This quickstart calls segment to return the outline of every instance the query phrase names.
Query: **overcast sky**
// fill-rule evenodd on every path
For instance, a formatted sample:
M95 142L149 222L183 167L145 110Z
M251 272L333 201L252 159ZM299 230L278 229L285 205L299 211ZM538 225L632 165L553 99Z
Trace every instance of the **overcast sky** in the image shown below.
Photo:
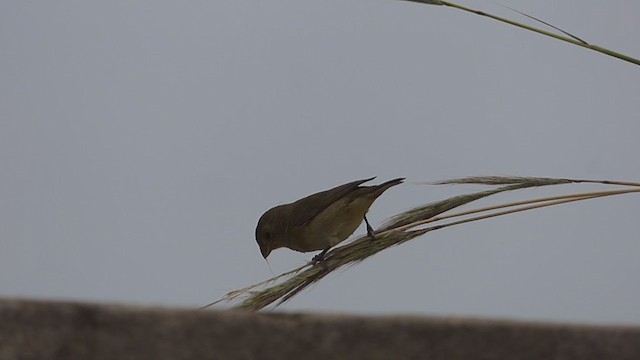
M389 0L155 1L2 1L0 9L0 296L196 307L272 275L253 238L257 219L268 208L349 181L378 175L378 182L405 175L409 183L386 192L372 207L368 217L374 225L405 209L484 187L428 186L415 183L470 175L519 175L640 181L640 66L450 8ZM640 197L631 195L565 205L437 231L381 253L363 263L331 275L282 306L280 310L348 313L445 315L584 322L640 324ZM587 0L524 1L504 0L504 4L548 21L588 41L640 58L640 2ZM272 252L270 263L275 274L299 266L313 256L283 249ZM477 205L545 195L608 188L583 185L497 196ZM470 1L463 4L523 21L529 20L490 1Z

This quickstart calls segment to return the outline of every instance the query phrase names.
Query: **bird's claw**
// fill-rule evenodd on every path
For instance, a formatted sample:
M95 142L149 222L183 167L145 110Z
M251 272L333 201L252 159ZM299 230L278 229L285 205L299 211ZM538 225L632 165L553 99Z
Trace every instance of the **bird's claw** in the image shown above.
M314 256L311 260L313 264L319 263L318 264L326 271L328 271L328 267L325 259L324 256L329 249L330 248L327 248L320 253Z
M317 255L312 258L312 264L318 264L322 267L324 271L329 271L327 263L323 256L322 257L318 255Z

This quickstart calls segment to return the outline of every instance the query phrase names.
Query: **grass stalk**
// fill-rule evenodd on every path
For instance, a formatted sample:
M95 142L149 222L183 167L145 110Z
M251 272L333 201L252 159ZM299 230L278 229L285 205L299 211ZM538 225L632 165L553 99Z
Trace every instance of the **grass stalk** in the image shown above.
M549 31L544 30L508 19L482 11L463 6L449 1L431 0L402 0L404 1L434 5L440 5L452 7L463 11L490 18L494 20L498 21L527 30L575 45L595 51L632 63L636 65L640 65L640 60L618 52L602 47L588 43L572 35L568 36L559 35ZM544 22L526 14L522 14L528 17L535 19L537 21ZM549 25L550 26L557 29L555 26ZM560 31L567 33L561 30Z
M599 180L511 177L469 177L442 181L435 184L479 184L499 186L495 189L457 196L433 203L417 207L401 213L392 218L376 232L376 239L372 241L366 234L344 245L331 249L325 256L325 262L321 264L311 262L262 282L229 292L222 298L202 307L206 308L222 302L235 303L235 308L256 311L271 305L275 307L285 302L332 272L340 268L353 265L366 259L385 249L401 244L432 231L520 212L574 202L611 196L635 193L640 193L640 183ZM596 183L606 185L626 186L631 188L604 191L577 193L538 198L484 207L446 215L441 214L476 200L503 192L542 186L568 184L573 183ZM428 227L422 227L430 223L479 214L478 215ZM277 284L266 288L263 287L273 283Z

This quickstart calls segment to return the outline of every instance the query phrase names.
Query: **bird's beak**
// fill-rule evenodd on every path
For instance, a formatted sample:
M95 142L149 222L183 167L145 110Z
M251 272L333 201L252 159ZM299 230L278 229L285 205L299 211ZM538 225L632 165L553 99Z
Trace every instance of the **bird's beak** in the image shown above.
M268 259L267 258L271 251L271 248L267 246L262 247L262 246L260 247L261 253L264 259Z

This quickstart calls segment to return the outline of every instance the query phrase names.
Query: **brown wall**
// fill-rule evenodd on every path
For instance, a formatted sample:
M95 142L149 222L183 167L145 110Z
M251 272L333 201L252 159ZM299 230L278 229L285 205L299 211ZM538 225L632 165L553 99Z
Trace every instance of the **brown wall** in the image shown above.
M640 327L610 327L419 317L374 317L265 313L249 313L230 311L206 311L127 307L70 303L0 300L0 360L27 359L321 359L606 359L640 359Z

